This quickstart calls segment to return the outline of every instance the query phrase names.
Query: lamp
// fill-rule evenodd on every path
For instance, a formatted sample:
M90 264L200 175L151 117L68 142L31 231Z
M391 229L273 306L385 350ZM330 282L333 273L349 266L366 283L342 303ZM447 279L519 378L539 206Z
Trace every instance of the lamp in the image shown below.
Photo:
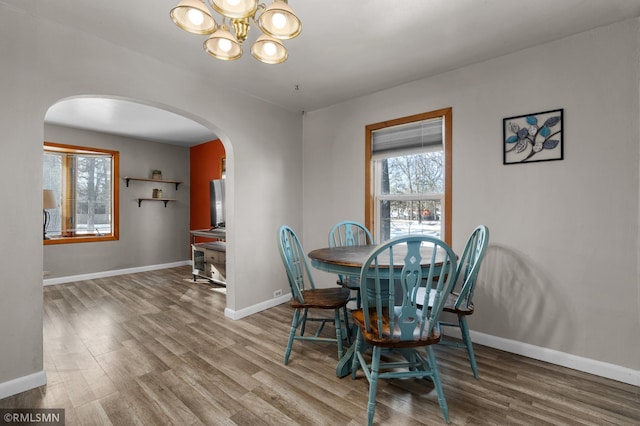
M235 60L242 56L242 43L247 39L251 19L262 32L251 48L252 55L263 63L276 64L284 62L288 56L287 50L281 40L291 39L299 35L301 31L301 22L290 7L287 0L275 0L268 6L258 4L258 0L207 0L211 9L222 16L222 22L219 27L204 0L182 0L170 12L171 19L177 26L186 31L196 34L210 34L209 38L204 43L204 49L209 55L222 60ZM256 20L256 15L262 12ZM233 28L233 35L229 29Z
M50 213L46 210L52 209L57 207L57 201L55 197L54 191L49 189L44 189L43 192L43 239L49 239L46 235L46 230L50 221Z

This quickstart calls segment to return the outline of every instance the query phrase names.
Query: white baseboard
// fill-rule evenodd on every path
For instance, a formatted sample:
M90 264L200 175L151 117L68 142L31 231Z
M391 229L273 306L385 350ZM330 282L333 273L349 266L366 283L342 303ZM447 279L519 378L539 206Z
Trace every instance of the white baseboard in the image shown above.
M45 385L47 382L46 374L43 370L35 373L14 379L6 382L0 383L0 399L2 399L19 393Z
M578 356L554 350L525 343L486 334L478 332L470 331L470 335L473 342L482 345L546 362L614 380L630 384L636 386L640 386L640 371L604 362Z
M62 277L46 279L43 280L43 285L52 285L99 278L121 275L133 273L144 272L161 269L165 269L170 268L187 265L191 265L191 260L162 264L152 265L116 270L98 272L94 273Z
M289 301L291 298L291 293L287 293L283 295L257 304L240 310L236 311L226 308L224 312L225 316L234 320L237 320L242 318L262 311Z

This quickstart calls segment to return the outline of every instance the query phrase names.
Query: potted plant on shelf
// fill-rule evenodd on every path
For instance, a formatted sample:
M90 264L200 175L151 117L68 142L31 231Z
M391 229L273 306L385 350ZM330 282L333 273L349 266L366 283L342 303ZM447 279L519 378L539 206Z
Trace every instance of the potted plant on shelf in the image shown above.
M157 180L162 180L162 174L161 170L153 170L152 173L152 179Z

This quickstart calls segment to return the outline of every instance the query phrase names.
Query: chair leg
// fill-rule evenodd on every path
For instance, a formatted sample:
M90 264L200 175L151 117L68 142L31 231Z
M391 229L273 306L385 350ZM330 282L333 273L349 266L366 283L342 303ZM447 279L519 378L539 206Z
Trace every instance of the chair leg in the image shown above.
M334 320L336 331L336 337L338 349L338 359L342 358L343 354L342 328L342 326L340 316L340 310L339 308L334 310Z
M432 377L435 389L436 389L439 405L441 409L445 422L449 423L448 409L443 390L436 362L436 359L433 347L427 345L426 350L428 356L428 360L432 373Z
M416 361L417 358L415 349L411 349L407 354L405 357L411 364L409 368L409 371L415 371L418 364Z
M379 374L381 351L381 347L374 346L373 349L371 364L371 370L369 392L369 396L367 408L368 420L368 426L372 426L375 413L375 409L377 386Z
M473 371L474 378L478 379L478 371L473 349L473 345L469 333L469 331L465 316L459 315L458 318L461 331L462 337L463 342L466 347L472 371Z
M346 305L345 307L344 305L343 310L344 320L346 337L348 345L352 343L351 338L351 331L348 318L348 313Z
M304 312L302 317L301 324L300 336L303 336L305 331L307 315L308 315L308 309L304 309Z
M285 351L284 364L287 365L292 348L293 340L294 342L295 333L299 323L298 324L300 314L300 310L296 309L293 316L291 328L290 330L288 343Z

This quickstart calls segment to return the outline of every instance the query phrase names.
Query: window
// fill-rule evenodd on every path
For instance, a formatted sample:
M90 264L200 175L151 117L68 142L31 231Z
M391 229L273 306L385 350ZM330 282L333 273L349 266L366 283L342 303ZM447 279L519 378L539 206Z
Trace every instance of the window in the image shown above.
M365 221L374 234L375 241L382 242L400 235L413 234L430 234L451 242L451 108L441 110L411 116L366 126L366 163L365 172L366 196Z
M43 189L52 191L55 199L54 208L44 209L49 221L46 221L44 243L51 244L118 240L118 196L119 192L118 177L119 152L113 151L44 142Z

